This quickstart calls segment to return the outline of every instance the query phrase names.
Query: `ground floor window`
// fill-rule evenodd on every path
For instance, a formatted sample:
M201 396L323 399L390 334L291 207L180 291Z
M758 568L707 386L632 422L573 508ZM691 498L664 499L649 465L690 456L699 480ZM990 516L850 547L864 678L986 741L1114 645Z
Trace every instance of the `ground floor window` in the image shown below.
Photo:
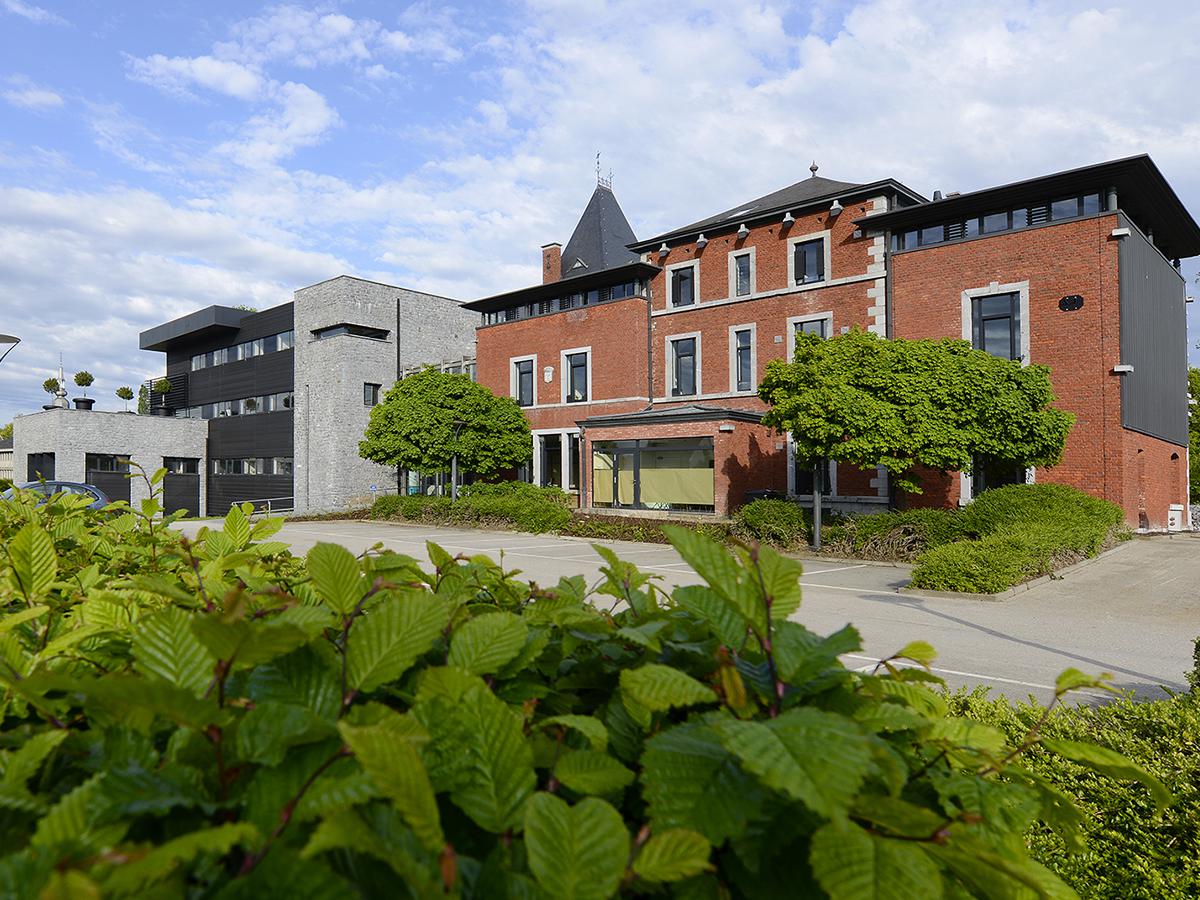
M1024 467L1013 463L985 457L976 457L971 477L971 489L973 497L978 496L983 492L990 489L1007 485L1026 483L1026 471Z
M30 453L27 458L27 480L31 482L42 480L55 480L55 453Z
M128 473L131 469L128 455L96 454L85 454L85 467L88 472L101 472Z
M600 441L592 443L593 505L601 507L650 509L676 511L710 512L714 510L714 453L712 437L652 440Z
M542 487L558 487L567 491L579 491L580 459L581 448L579 433L554 432L552 433L536 433L532 436L535 461L534 472L528 477Z
M197 475L199 472L199 458L194 458L164 457L163 462L163 466L169 474L192 475Z

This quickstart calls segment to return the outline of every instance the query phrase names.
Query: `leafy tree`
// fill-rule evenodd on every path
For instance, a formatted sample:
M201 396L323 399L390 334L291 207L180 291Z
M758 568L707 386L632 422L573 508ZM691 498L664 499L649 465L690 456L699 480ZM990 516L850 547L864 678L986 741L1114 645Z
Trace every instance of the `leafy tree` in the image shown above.
M0 439L11 439L13 436L13 423L10 422L0 427Z
M121 386L115 392L116 396L125 402L125 410L128 411L128 401L132 400L134 396L132 389L128 386Z
M162 377L155 381L153 385L154 392L159 394L164 395L171 391L172 387L171 381L166 377Z
M456 453L460 469L485 476L498 474L522 464L531 456L531 438L528 422L514 399L497 396L465 375L443 373L433 367L428 367L398 382L372 410L364 439L359 446L361 456L384 465L401 466L427 475L446 471Z
M148 414L149 410L149 391L147 385L143 383L139 387L138 391L137 414L142 415Z
M687 529L672 529L668 537L704 582L663 594L650 577L602 546L603 578L590 590L581 575L539 588L483 556L457 557L428 544L431 566L376 547L358 557L339 545L318 544L301 560L273 538L281 519L248 520L248 503L189 541L153 499L96 513L78 496L39 497L23 492L0 509L0 628L4 637L0 684L0 895L5 897L436 898L681 898L877 900L974 897L1067 900L1077 895L1029 856L1025 834L1049 828L1077 852L1091 823L1067 795L1024 765L1026 755L1073 774L1127 781L1149 828L1172 798L1156 777L1085 735L1042 734L1045 717L1006 732L949 712L930 644L914 640L868 671L844 667L841 656L862 651L853 626L820 636L792 619L801 604L800 563L761 546L726 549ZM1055 705L1072 690L1104 688L1107 680L1067 669L1056 681Z
M50 394L57 394L61 388L60 383L57 378L52 377L44 380L42 387L44 391Z
M1200 368L1190 366L1188 371L1189 427L1189 494L1192 502L1200 502Z
M918 494L921 490L914 467L923 466L942 471L972 471L977 456L1013 465L1046 466L1059 462L1074 416L1049 405L1055 400L1047 367L1005 360L974 349L964 340L885 340L858 329L827 340L811 334L797 334L794 362L770 362L758 393L770 406L763 423L792 434L799 460L832 459L865 468L884 465L899 489Z
M94 382L94 378L88 371L84 370L75 374L73 379L75 384L84 390L84 395L86 398L86 388L90 387Z

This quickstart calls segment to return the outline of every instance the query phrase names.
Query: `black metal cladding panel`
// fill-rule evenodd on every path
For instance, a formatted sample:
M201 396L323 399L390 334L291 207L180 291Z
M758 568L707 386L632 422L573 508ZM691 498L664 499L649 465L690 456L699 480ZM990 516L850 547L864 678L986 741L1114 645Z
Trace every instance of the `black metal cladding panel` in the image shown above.
M131 495L130 480L125 473L92 470L86 473L87 483L99 488L112 502L123 500L129 503Z
M1133 366L1133 372L1122 375L1122 423L1125 427L1183 446L1188 445L1187 354L1187 336L1185 302L1186 284L1171 264L1121 215L1121 226L1131 228L1131 235L1120 239L1119 258L1120 324L1121 363Z
M230 330L220 334L203 335L194 340L181 343L166 352L168 372L173 366L184 365L190 370L190 358L196 354L235 345L250 340L292 330L294 319L294 304L290 302L258 313L247 313L241 320L237 330Z
M199 509L199 499L200 475L180 474L168 474L163 481L163 496L162 500L164 511L168 513L184 508L192 516L198 515Z
M189 394L187 405L193 406L225 400L230 400L261 396L294 390L294 350L289 349L189 372ZM190 371L190 356L187 365Z
M291 476L271 475L256 476L238 475L219 476L208 475L208 515L223 515L228 512L233 503L270 498L293 497L293 481Z
M211 459L258 457L293 457L293 411L284 411L243 416L220 417L209 420L209 437L208 452Z

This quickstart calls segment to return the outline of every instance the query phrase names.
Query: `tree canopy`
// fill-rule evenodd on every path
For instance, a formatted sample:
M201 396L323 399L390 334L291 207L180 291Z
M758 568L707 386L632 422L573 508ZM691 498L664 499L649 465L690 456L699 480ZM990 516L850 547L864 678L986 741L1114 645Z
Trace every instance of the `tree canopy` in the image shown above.
M912 469L920 465L942 471L971 471L977 456L1023 466L1047 466L1059 463L1074 416L1049 405L1055 400L1047 366L1019 364L975 349L965 340L885 340L872 333L857 330L829 339L798 332L794 361L769 363L758 395L770 406L763 423L793 435L797 459L815 461L826 458L866 468L883 465L899 489L918 494L921 486Z
M361 457L386 465L400 466L426 474L446 471L456 453L461 469L485 476L497 474L520 465L532 456L530 429L521 408L511 398L499 397L464 375L442 373L432 366L400 380L371 411L369 424L359 448ZM456 423L462 423L456 438Z

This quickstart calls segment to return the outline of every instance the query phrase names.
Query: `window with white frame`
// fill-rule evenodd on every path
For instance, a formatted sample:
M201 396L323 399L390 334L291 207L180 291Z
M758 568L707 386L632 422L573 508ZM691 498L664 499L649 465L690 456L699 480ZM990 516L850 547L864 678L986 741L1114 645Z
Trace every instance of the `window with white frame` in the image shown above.
M747 392L755 390L755 327L751 326L732 326L730 342L731 346L731 356L730 361L731 381L730 390L737 392Z
M829 232L818 232L806 235L798 235L788 240L788 283L794 286L823 283L829 277L830 257Z
M688 336L670 340L671 376L671 396L691 396L698 393L698 336Z
M800 334L812 334L824 339L831 337L833 332L832 312L821 312L806 315L791 317L787 319L787 357L789 362L795 358L796 336Z
M589 398L589 388L590 352L586 350L568 351L563 353L563 367L564 401L568 403L586 402Z
M520 407L532 407L535 403L535 357L514 360L512 364L512 394Z
M669 283L668 287L671 306L676 307L695 305L698 296L697 287L697 265L693 261L668 268L667 278Z
M753 294L755 287L755 249L751 247L729 254L729 295L734 298L747 297Z

